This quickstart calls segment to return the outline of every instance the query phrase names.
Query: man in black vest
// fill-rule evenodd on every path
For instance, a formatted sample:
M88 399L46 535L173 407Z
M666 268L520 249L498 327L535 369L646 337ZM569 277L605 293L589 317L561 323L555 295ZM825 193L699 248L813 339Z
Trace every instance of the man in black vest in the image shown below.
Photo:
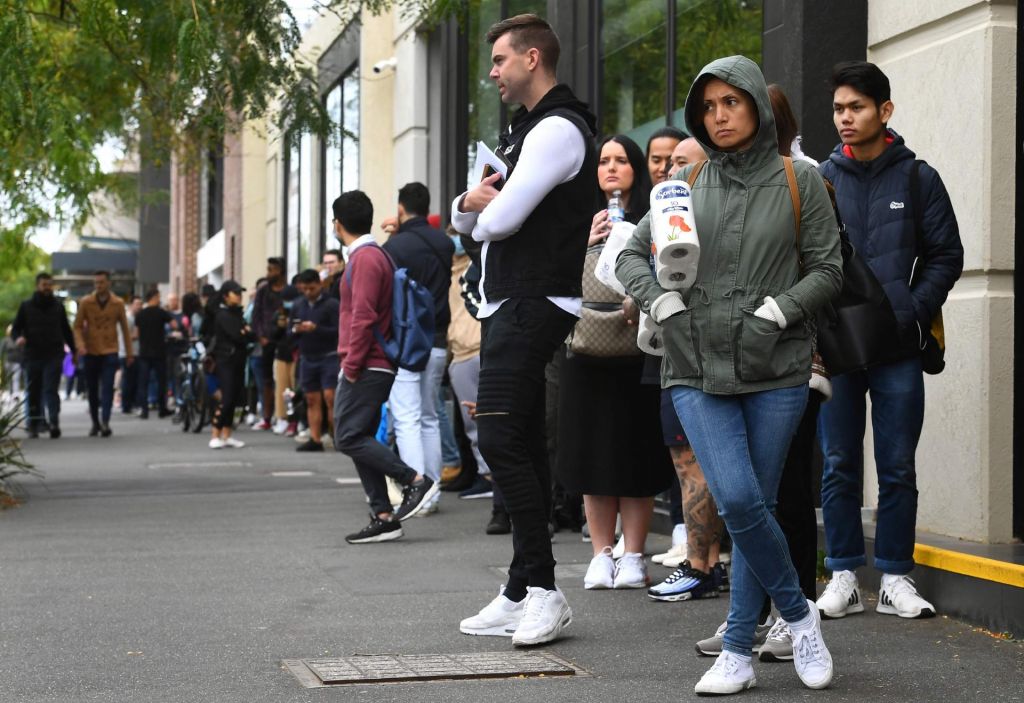
M514 645L534 645L557 639L571 620L571 611L555 581L548 523L551 506L551 480L545 438L545 367L579 317L582 273L591 215L596 207L595 118L566 85L556 83L559 40L546 21L534 15L519 15L493 25L486 38L493 45L491 78L496 83L504 104L520 104L498 149L511 166L505 179L494 173L454 201L452 209L453 226L483 243L480 317L483 327L477 416L480 449L501 489L513 527L514 555L504 591L475 616L462 621L459 629L466 634L512 636Z

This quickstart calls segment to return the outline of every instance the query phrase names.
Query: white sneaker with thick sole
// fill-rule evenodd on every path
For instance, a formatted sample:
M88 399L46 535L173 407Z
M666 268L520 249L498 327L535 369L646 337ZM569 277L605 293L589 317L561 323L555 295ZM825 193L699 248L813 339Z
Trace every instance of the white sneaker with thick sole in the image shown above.
M524 611L522 619L513 636L513 646L528 646L546 643L559 638L572 620L572 613L560 589L548 590L537 587L529 587L527 596L524 602Z
M232 436L224 440L224 446L230 448L242 448L245 446L245 442L237 439Z
M584 588L588 590L597 590L610 589L614 588L615 563L612 557L612 548L606 546L591 561L584 579Z
M875 611L882 614L897 615L902 618L913 619L934 617L936 613L933 605L921 597L917 591L913 581L909 576L899 575L883 574L879 594L879 600Z
M685 524L679 524L674 526L672 534L672 540L671 547L666 552L653 555L652 562L658 564L662 564L665 559L676 555L680 553L685 554L687 543L687 533Z
M833 661L823 639L821 628L821 614L813 601L807 600L813 622L812 627L800 629L790 626L794 666L799 677L805 686L812 689L825 689L830 683L833 676Z
M726 695L738 693L756 686L756 678L750 662L729 651L723 651L718 657L710 669L706 672L695 686L694 690L697 695Z
M688 544L681 545L672 547L669 551L667 556L661 561L662 565L668 568L679 568L682 564L688 560Z
M616 560L620 559L625 553L625 547L624 536L620 536L613 549L612 550L612 558Z
M835 571L825 590L816 602L816 608L820 611L822 616L828 618L841 618L851 614L862 613L864 609L856 575L853 571Z
M217 438L212 438L208 444L209 448L217 450L224 448L226 445L223 439Z
M282 435L287 429L288 425L288 421L285 419L277 419L272 429L273 433L278 435Z
M616 562L615 569L613 588L620 589L645 588L650 584L643 555L639 553L626 553Z
M524 611L525 599L517 603L510 600L504 596L504 587L502 587L498 596L487 605L476 615L465 619L460 622L460 631L465 634L473 635L512 637L521 622Z

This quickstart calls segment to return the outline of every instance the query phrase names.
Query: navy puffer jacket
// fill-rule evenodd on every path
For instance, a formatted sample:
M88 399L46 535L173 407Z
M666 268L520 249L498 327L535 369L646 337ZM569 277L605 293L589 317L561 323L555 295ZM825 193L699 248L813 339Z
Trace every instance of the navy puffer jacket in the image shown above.
M957 221L947 192L937 171L922 161L919 167L918 201L923 207L923 246L919 253L915 234L911 177L916 157L898 134L889 129L892 141L882 154L871 162L860 162L847 155L840 144L819 168L820 172L834 184L840 214L846 225L851 242L883 286L900 324L902 336L899 359L917 354L923 339L922 331L927 330L963 270L963 251ZM914 263L919 254L921 269L914 275ZM909 283L913 274L916 279L912 289Z

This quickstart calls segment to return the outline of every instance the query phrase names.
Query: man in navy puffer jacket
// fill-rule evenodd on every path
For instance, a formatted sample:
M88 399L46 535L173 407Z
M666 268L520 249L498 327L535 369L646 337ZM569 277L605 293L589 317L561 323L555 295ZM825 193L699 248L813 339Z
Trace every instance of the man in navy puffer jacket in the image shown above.
M908 575L913 568L917 505L915 455L924 417L924 389L920 351L931 323L963 269L963 251L953 208L937 171L917 159L901 137L885 126L893 112L888 78L873 63L851 62L836 65L832 76L834 120L842 142L819 169L835 186L838 207L853 245L881 283L900 323L901 337L893 342L891 360L865 370L847 373L833 379L833 399L821 407L819 434L825 459L822 499L827 545L826 565L834 575L817 605L825 617L839 617L864 611L854 570L866 564L861 515L866 392L871 394L875 455L879 487L874 566L883 572L877 612L910 618L934 616L935 608L918 594ZM917 169L917 193L912 194L912 172ZM919 245L914 219L921 221L922 234ZM915 202L923 211L915 218Z

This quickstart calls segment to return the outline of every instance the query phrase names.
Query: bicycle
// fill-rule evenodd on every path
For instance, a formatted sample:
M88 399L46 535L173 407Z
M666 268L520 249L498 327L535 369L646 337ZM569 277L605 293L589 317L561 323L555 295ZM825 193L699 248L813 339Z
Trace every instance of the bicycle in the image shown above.
M190 343L189 350L179 358L177 373L179 386L181 390L181 402L179 410L183 432L199 433L211 421L213 410L212 403L206 386L206 375L202 366L202 359L206 349L201 341L193 339Z

